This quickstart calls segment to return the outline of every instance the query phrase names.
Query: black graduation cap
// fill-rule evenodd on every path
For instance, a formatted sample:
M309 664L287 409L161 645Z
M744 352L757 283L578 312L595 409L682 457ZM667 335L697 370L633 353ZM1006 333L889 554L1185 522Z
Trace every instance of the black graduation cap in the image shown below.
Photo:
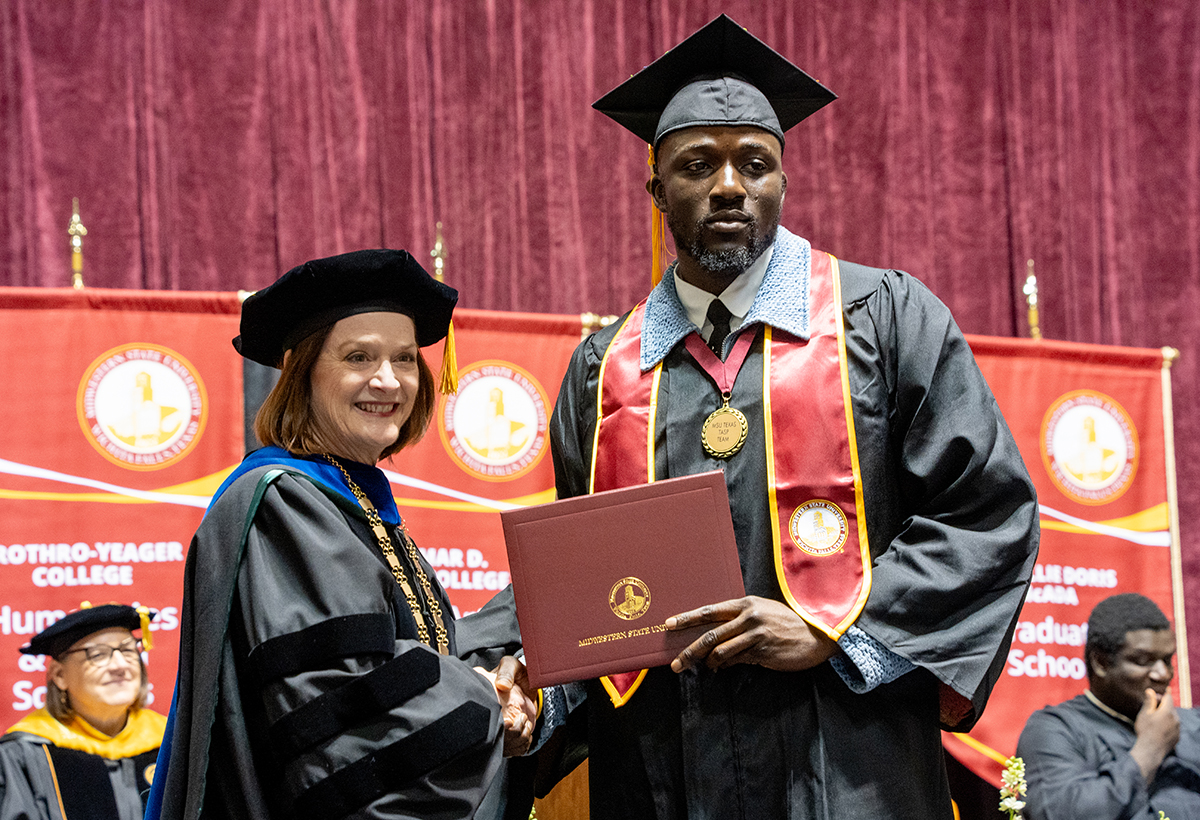
M413 318L418 346L428 346L446 337L458 295L455 289L436 280L405 250L373 249L351 252L307 262L290 270L269 286L249 296L242 305L240 333L232 343L242 356L268 366L279 367L285 352L309 335L351 315L375 311L398 312Z
M106 604L82 608L63 617L33 637L28 645L22 647L18 650L24 654L56 657L82 638L99 631L115 627L125 628L131 631L141 629L149 649L149 643L147 634L149 621L158 615L156 611L119 604Z
M698 125L752 125L763 128L783 141L783 132L836 98L837 96L728 17L722 14L593 104L597 109L654 146L668 132Z

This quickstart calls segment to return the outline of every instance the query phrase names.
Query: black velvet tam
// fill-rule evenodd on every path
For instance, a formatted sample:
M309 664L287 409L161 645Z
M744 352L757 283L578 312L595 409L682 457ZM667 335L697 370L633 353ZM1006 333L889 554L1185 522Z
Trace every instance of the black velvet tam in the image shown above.
M117 604L105 604L75 611L62 618L33 637L28 645L20 648L21 653L31 655L45 655L56 657L70 648L72 644L93 633L109 628L118 627L132 631L142 628L140 612L132 606ZM149 619L153 619L157 613L150 610Z
M240 333L232 342L241 356L271 367L280 367L284 353L306 337L351 315L375 311L398 312L413 318L418 344L423 347L435 343L446 336L458 295L455 289L437 281L405 250L372 249L361 250L307 262L290 270L272 284L248 297L242 305Z
M595 108L655 147L665 134L687 127L752 125L763 128L783 141L783 132L836 98L837 96L728 17L722 14L593 104Z

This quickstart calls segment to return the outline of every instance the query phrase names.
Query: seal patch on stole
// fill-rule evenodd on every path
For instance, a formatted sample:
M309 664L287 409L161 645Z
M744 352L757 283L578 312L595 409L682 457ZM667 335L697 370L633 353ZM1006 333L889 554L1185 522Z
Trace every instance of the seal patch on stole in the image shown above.
M798 548L811 555L820 556L830 555L839 551L846 542L848 531L848 523L846 517L839 507L831 501L817 499L806 502L797 508L790 521L789 532L793 541Z

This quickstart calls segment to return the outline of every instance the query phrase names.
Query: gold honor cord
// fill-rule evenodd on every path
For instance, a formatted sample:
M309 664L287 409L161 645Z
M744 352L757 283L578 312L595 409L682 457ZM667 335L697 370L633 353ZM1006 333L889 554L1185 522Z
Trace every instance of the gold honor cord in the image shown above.
M393 575L400 586L414 617L419 639L422 643L432 647L425 618L415 592L397 558L392 541L375 506L337 460L328 454L321 455L339 470L366 515L381 551L385 557ZM438 652L444 655L449 655L448 637L441 610L428 578L421 566L414 542L408 536L402 523L400 535L423 591L428 601L436 632Z

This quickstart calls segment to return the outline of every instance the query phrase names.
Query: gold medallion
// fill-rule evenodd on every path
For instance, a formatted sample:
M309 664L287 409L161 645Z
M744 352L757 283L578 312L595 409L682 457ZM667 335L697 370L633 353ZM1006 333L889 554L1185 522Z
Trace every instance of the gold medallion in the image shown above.
M717 458L729 458L738 452L744 444L748 433L748 424L744 414L728 405L727 396L724 404L710 415L705 421L702 428L702 443L705 451L710 455Z

